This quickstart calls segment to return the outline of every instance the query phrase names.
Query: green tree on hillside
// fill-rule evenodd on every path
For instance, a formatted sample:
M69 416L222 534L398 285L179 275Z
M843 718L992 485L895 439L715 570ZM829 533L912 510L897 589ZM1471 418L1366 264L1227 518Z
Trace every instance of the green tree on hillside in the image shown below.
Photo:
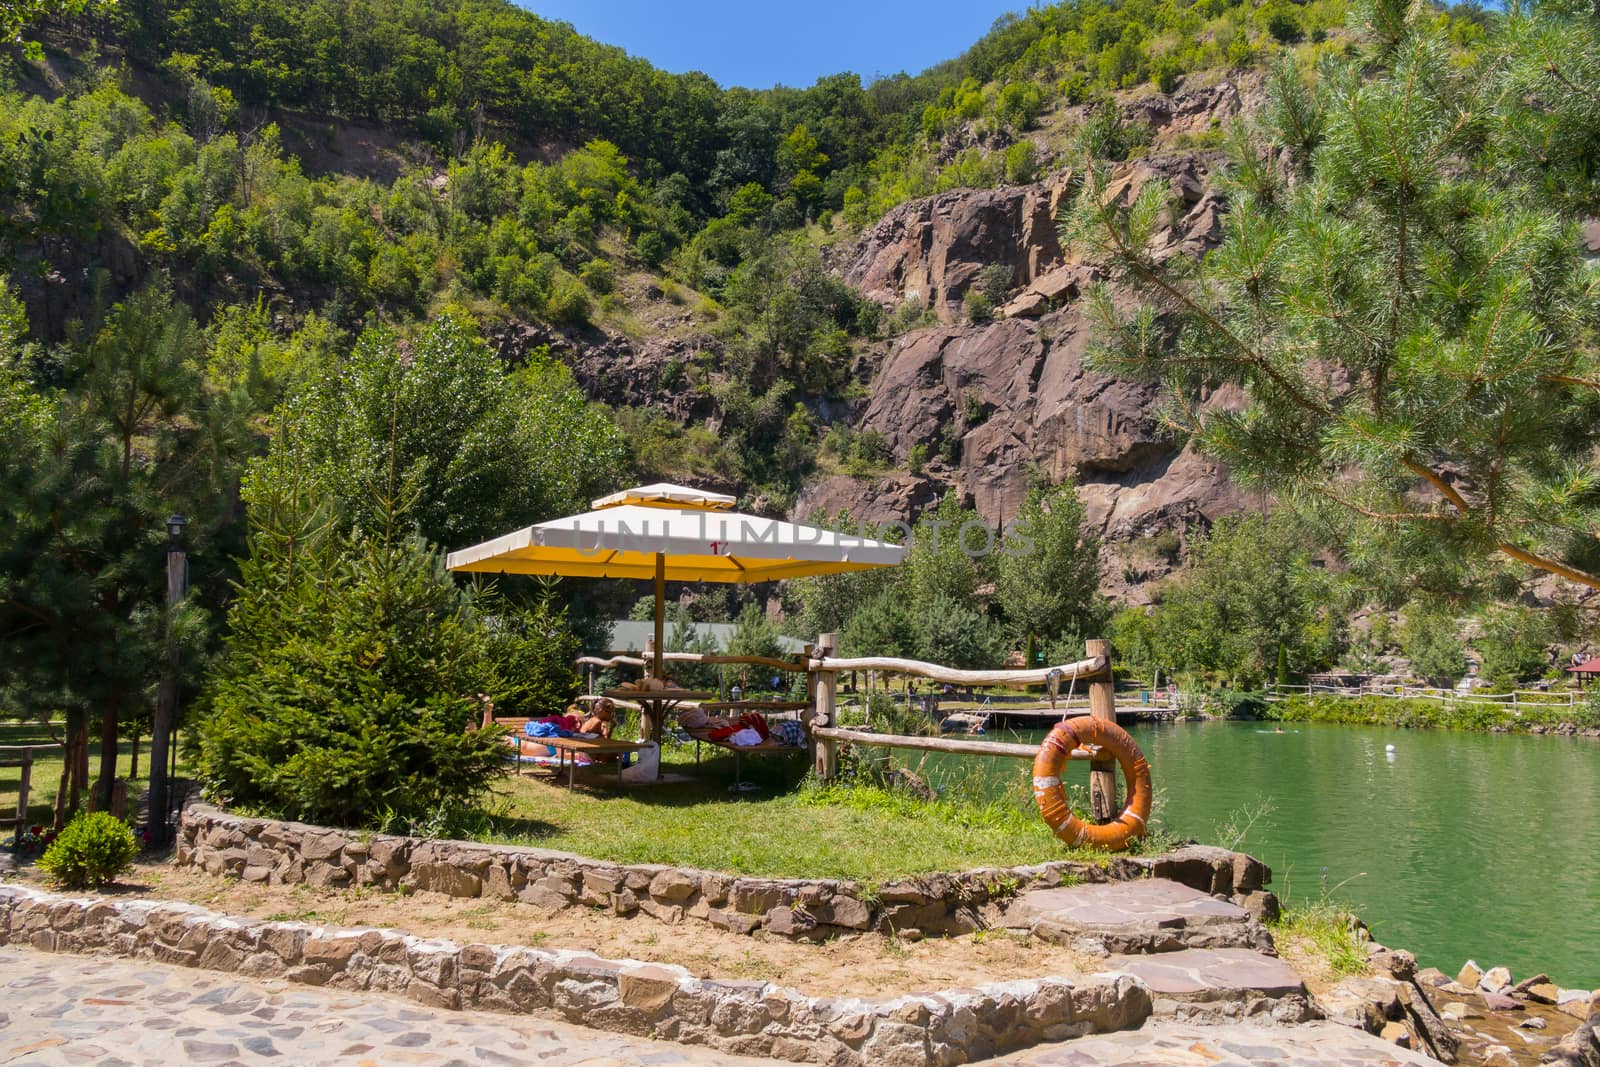
M1116 265L1118 281L1144 298L1131 313L1103 286L1089 300L1100 327L1096 365L1110 372L1164 382L1169 388L1167 423L1250 485L1266 488L1322 517L1329 532L1343 530L1353 567L1425 587L1447 588L1479 576L1460 569L1512 563L1600 589L1600 464L1594 459L1600 440L1600 276L1583 265L1576 229L1546 195L1556 183L1569 187L1568 200L1592 202L1600 181L1583 120L1594 104L1544 101L1583 95L1563 86L1600 63L1600 35L1591 13L1565 14L1557 5L1507 13L1508 34L1480 54L1453 47L1433 11L1394 0L1375 0L1353 15L1360 55L1322 66L1310 81L1290 63L1274 72L1264 123L1236 143L1235 189L1224 241L1195 276L1184 257L1160 258L1151 240L1168 220L1168 191L1152 182L1130 206L1105 200L1103 172L1091 177L1065 228L1067 239ZM1205 403L1221 382L1242 389L1242 407ZM1532 35L1548 42L1542 72L1517 48ZM1561 130L1573 135L1557 152L1540 153L1536 145Z
M1503 605L1490 608L1482 617L1483 635L1473 643L1482 656L1481 673L1495 687L1513 688L1519 683L1533 681L1542 677L1551 665L1550 646L1554 638L1553 628L1546 613L1519 605Z
M1402 649L1409 660L1412 673L1434 684L1451 686L1466 673L1467 665L1464 646L1457 635L1458 623L1455 614L1442 605L1421 600L1407 607L1401 633Z
M997 597L1015 641L1032 637L1047 644L1063 638L1080 639L1097 636L1108 615L1100 592L1099 537L1086 527L1084 509L1072 484L1064 484L1054 489L1036 488L1030 491L1001 545L997 567Z
M1284 515L1225 518L1193 544L1186 564L1163 594L1156 620L1160 646L1171 665L1223 675L1234 685L1280 676L1285 670L1303 670L1318 651L1313 630L1321 597L1309 565L1304 532Z
M406 519L427 542L457 548L532 523L586 508L589 499L612 486L620 466L621 442L609 420L586 401L566 370L550 359L535 359L510 375L465 321L446 315L408 339L385 327L365 332L347 361L328 370L306 394L291 401L300 430L297 447L304 448L357 530L376 532L390 513L379 510L383 486L396 476L408 497Z

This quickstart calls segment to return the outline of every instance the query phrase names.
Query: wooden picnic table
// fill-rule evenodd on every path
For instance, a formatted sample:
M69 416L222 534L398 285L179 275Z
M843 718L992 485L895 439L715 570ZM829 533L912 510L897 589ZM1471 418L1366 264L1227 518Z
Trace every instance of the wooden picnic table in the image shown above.
M798 711L811 707L811 703L804 701L750 700L703 702L699 706L708 713L730 712L775 712Z
M691 728L679 727L696 741L696 765L700 764L701 756L700 744L705 743L732 752L735 756L735 785L742 781L742 757L746 754L764 755L775 754L793 755L806 753L806 749L768 738L754 746L738 746L730 744L727 740L714 740L709 735L710 731L726 723L719 723L714 726Z
M558 751L557 780L562 766L568 767L569 789L575 784L575 771L579 754L588 756L593 760L598 757L616 756L618 783L622 783L623 762L621 755L646 749L649 745L639 742L569 737L530 738L533 743L546 745Z

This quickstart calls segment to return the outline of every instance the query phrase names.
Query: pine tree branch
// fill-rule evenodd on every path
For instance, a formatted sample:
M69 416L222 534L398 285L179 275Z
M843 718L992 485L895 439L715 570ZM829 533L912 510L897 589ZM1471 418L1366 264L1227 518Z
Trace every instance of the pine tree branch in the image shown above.
M1502 542L1496 545L1497 549L1504 554L1536 568L1593 589L1600 590L1600 576L1595 576L1560 563L1534 554L1510 544Z
M1600 380L1588 379L1564 375L1540 375L1539 380L1546 383L1588 388L1600 390Z
M1442 476L1423 465L1410 459L1402 459L1402 465L1415 474L1425 479L1449 501L1464 518L1472 511L1471 506L1459 492L1445 481Z
M1325 487L1310 485L1311 490L1344 508L1373 521L1390 523L1409 522L1445 522L1456 521L1451 515L1436 513L1400 512L1379 512L1365 507Z

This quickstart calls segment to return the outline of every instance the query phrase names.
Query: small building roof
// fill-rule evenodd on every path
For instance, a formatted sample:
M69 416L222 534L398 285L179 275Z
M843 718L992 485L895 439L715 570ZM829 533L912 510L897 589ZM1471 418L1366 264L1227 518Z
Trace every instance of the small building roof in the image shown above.
M647 640L653 636L653 621L616 620L611 623L611 637L607 651L612 655L643 652ZM719 653L726 652L730 641L737 628L735 624L697 622L692 624L696 636L713 638ZM785 654L797 654L804 650L805 642L796 638L780 635L777 642ZM669 622L666 632L669 640L676 625Z

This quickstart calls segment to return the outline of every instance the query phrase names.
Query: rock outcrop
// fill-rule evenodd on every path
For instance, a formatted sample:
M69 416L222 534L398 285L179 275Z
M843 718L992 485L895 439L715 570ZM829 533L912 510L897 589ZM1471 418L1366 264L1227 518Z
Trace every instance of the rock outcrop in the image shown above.
M868 521L908 520L952 488L997 525L1015 515L1034 477L1077 482L1091 521L1111 544L1134 542L1259 505L1230 483L1224 470L1167 437L1157 420L1158 388L1093 372L1084 364L1093 329L1078 298L1106 270L1060 244L1053 219L1077 182L1068 172L1029 186L946 194L901 206L863 238L844 275L865 297L889 305L920 298L947 322L897 338L882 358L859 426L883 434L897 463L910 467L920 457L921 473L898 472L878 481L836 477L809 488L796 509L801 515L847 510ZM1202 157L1167 154L1121 165L1112 175L1104 195L1128 201L1157 181L1171 194L1170 220L1153 240L1155 255L1197 257L1220 242L1225 206ZM1011 267L1015 288L999 319L985 324L956 324L963 297L981 270L992 262ZM1107 585L1116 589L1159 576L1166 565L1143 552L1117 550L1108 562ZM1224 391L1209 402L1236 404L1238 395ZM1163 114L1190 114L1166 101Z

